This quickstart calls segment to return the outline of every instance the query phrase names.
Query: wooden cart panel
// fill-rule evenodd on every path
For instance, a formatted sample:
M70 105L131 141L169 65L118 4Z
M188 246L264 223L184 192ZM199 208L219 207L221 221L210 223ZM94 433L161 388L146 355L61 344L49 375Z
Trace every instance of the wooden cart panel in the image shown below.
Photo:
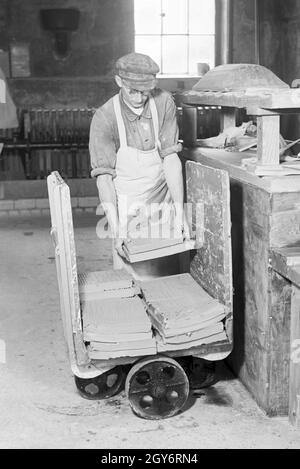
M231 232L230 199L230 194L229 177L227 171L205 166L197 162L187 161L186 166L187 202L204 207L203 212L203 246L200 247L192 258L190 269L192 275L195 279L212 297L217 299L232 311L232 298L233 294L232 271ZM195 225L192 229L196 230Z

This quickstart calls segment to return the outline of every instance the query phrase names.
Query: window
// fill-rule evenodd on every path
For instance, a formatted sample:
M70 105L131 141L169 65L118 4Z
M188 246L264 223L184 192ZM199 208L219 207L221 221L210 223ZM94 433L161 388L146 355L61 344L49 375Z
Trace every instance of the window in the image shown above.
M209 64L210 68L214 68L215 44L215 0L134 0L135 18L135 51L149 55L160 65L160 74L189 75L197 74L197 63L204 62Z

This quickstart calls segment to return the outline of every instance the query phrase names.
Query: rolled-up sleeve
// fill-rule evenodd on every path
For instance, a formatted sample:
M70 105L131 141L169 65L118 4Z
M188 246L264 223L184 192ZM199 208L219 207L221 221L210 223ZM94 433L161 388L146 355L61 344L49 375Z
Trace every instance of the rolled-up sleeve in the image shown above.
M91 174L92 177L96 177L103 174L111 174L114 178L116 174L115 170L116 158L116 144L113 135L112 126L100 107L95 113L92 119L90 127L89 144L90 160L92 169Z
M160 156L163 158L170 154L178 152L182 150L182 146L180 142L178 142L179 132L177 122L176 110L176 106L172 95L168 93L165 105L165 113L160 131L160 141L161 145L160 152Z

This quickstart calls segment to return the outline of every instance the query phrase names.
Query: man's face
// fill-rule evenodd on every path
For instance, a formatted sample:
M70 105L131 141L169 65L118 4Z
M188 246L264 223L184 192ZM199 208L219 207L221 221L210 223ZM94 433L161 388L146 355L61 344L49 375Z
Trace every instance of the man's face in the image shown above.
M137 109L143 107L148 98L150 94L150 90L144 91L140 91L133 88L131 88L127 86L122 83L123 96L124 96L126 102L133 107Z

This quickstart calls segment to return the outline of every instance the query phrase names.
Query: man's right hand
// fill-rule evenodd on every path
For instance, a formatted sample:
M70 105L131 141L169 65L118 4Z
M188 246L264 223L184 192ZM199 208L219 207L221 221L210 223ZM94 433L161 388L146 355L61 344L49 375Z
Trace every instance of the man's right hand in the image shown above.
M126 257L124 251L123 252L123 247L124 239L122 238L116 238L114 241L114 247L117 251L120 256L124 258Z

